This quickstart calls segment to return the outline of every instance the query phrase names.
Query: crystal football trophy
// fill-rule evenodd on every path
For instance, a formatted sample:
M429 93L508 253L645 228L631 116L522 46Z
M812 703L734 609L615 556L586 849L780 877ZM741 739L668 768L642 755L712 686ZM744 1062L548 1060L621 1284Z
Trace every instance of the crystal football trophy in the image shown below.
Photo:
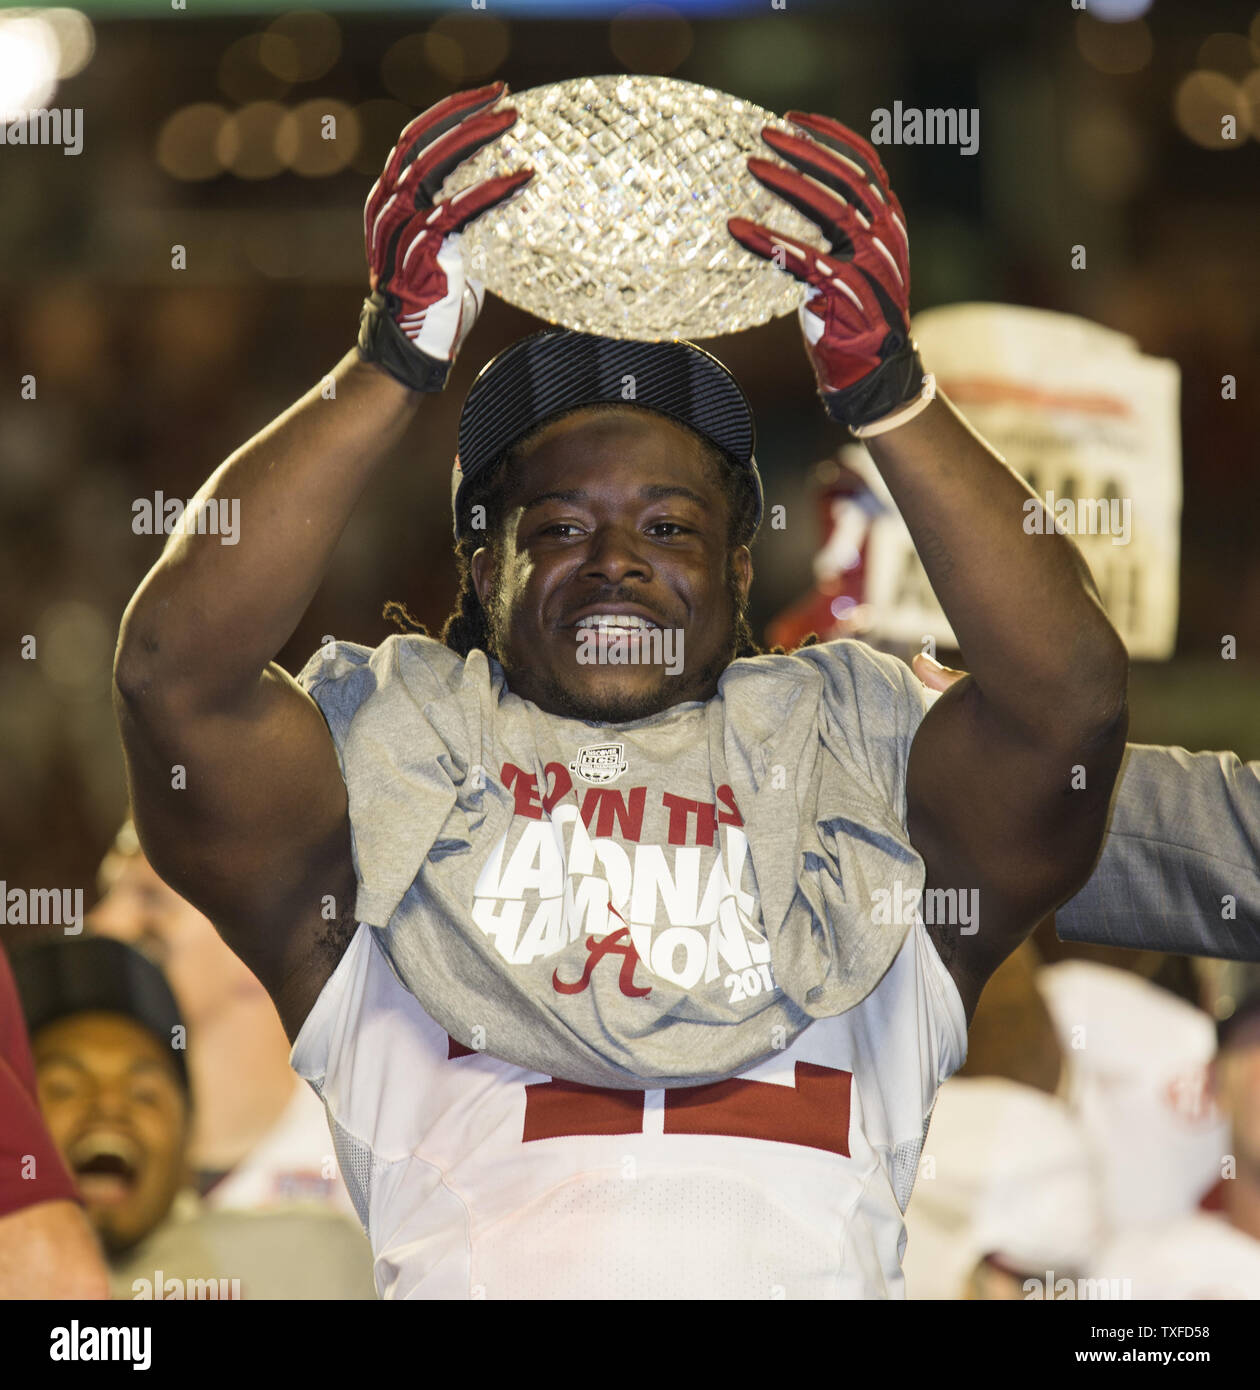
M441 190L444 198L485 179L531 165L536 175L508 202L485 212L461 234L467 272L500 297L546 321L603 336L641 340L696 339L737 332L796 310L806 288L772 263L749 254L727 231L726 220L739 215L826 251L816 227L748 174L747 156L775 157L761 138L761 127L793 128L762 108L710 88L657 76L603 76L566 81L503 96L502 103L518 110L515 126L450 173Z

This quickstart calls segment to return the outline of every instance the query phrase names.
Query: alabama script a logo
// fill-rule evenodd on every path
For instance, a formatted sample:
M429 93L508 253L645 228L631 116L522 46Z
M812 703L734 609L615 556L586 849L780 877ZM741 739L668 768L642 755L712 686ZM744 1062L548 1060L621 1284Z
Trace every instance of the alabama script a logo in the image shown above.
M619 987L622 994L628 997L647 997L651 992L651 987L637 987L634 983L634 970L639 961L639 956L631 940L628 925L599 939L589 935L586 940L588 955L581 977L576 981L567 983L560 980L558 970L553 972L553 988L561 994L577 994L587 989L594 968L605 955L618 954L623 957L619 977ZM609 912L624 923L624 918L610 905Z

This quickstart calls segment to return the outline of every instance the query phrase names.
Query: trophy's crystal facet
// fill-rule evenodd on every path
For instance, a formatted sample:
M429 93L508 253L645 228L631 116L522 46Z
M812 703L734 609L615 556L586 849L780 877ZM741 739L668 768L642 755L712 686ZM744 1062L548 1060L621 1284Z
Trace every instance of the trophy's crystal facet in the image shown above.
M765 124L791 131L793 127L759 107L710 88L662 77L606 76L567 81L503 97L519 114L514 127L447 176L443 198L490 177L532 165L536 176L508 202L485 213L461 234L467 273L502 298L552 323L605 336L646 340L710 337L743 330L799 308L806 288L776 266L745 251L727 232L726 218L740 215L826 251L815 226L753 179L746 167L747 156L776 157L759 136Z

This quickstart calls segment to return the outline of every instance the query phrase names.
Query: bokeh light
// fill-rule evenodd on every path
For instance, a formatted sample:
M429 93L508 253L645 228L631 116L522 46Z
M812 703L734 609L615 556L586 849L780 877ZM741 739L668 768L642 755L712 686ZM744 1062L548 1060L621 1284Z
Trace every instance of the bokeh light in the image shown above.
M290 82L309 82L324 76L337 63L342 51L342 38L339 24L333 16L319 11L294 11L281 16L271 23L263 36L262 52L265 56L264 61L277 64L275 69Z
M279 149L279 133L289 113L277 102L260 101L247 104L228 118L221 127L216 144L217 152L225 168L242 179L253 180L270 178L282 172L288 162Z
M268 72L286 84L296 83L301 80L302 67L299 51L295 43L285 35L268 31L259 36L257 55L259 64Z
M466 82L463 53L457 41L449 35L430 30L424 37L423 50L425 61L432 71L454 86L460 86Z
M57 76L63 80L73 77L85 68L95 52L95 39L93 27L87 15L70 8L55 7L38 12L44 23L52 30L59 52Z
M41 617L38 633L39 667L44 677L68 693L93 694L102 675L109 672L114 647L115 627L100 610L81 600L67 599L51 603Z
M169 176L186 181L200 181L217 177L225 166L218 150L220 131L228 119L228 111L217 103L195 103L177 110L161 125L156 144L156 158L159 165Z
M263 35L255 33L239 38L227 48L220 59L218 70L218 84L224 95L239 103L263 100L275 100L288 92L291 83L266 66L263 61Z
M387 50L381 62L381 81L387 92L397 100L419 107L427 105L427 97L432 89L432 80L426 53L426 35L413 33L398 40Z
M1077 16L1076 39L1079 52L1088 63L1099 71L1111 75L1121 75L1139 71L1149 63L1153 50L1153 39L1148 25L1141 19L1117 23L1102 22L1086 12Z
M666 75L673 72L690 54L694 45L694 34L691 26L680 13L664 5L645 3L632 6L611 20L609 40L613 56L630 73Z
M98 300L93 299L90 286L85 280L65 278L43 287L38 308L24 323L22 350L29 353L35 371L43 378L61 383L90 381L110 347L108 317Z
M1249 114L1250 128L1253 134L1260 138L1260 68L1251 72L1241 85L1240 89L1243 100L1247 107Z
M424 36L424 57L430 68L451 83L478 83L492 77L507 57L510 47L510 33L507 24L487 16L457 16L445 16L433 24Z
M60 53L53 29L42 19L25 12L15 15L0 12L0 113L7 114L45 106L55 90L60 58Z
M1224 150L1240 148L1246 142L1250 129L1250 113L1241 87L1220 73L1197 71L1187 76L1178 86L1174 99L1174 110L1178 126L1187 137L1204 148ZM1237 136L1233 139L1226 138L1223 127L1224 117L1235 117Z
M80 11L63 7L40 9L23 7L0 9L0 115L47 106L55 91L57 82L78 75L92 58L95 46L94 30L88 17Z
M1108 22L1121 22L1139 18L1151 8L1154 0L1089 0L1089 9L1098 19Z
M345 102L319 97L303 103L286 114L277 138L285 162L297 173L305 177L326 177L342 171L350 164L358 150L360 138L358 118L354 110Z
M1196 65L1199 69L1218 72L1238 82L1244 79L1256 66L1256 58L1250 41L1245 35L1230 33L1214 33L1204 40L1200 48Z
M1123 107L1108 103L1085 108L1070 126L1066 154L1068 165L1077 182L1093 197L1103 203L1118 205L1131 199L1142 186L1150 172L1151 162L1149 143L1143 130Z

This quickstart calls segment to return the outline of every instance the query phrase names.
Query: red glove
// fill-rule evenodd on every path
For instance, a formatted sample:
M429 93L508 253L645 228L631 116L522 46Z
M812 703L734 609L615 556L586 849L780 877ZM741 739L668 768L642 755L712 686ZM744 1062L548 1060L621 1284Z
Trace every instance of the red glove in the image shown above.
M800 311L800 321L824 405L832 419L855 428L888 415L920 394L925 374L909 329L909 255L904 213L872 146L832 118L792 111L787 118L813 139L763 128L762 139L800 173L755 156L747 161L751 175L820 227L832 251L826 255L793 238L739 218L728 219L728 230L748 251L772 261L812 289Z
M533 176L531 168L476 184L444 202L435 201L444 179L456 166L515 124L516 110L487 111L508 89L503 80L477 90L453 94L420 115L403 130L365 204L364 229L372 295L364 302L357 345L361 359L377 363L404 386L429 393L442 390L458 351L480 312L484 296L482 283L467 278L459 246L461 230L478 215L506 199Z

